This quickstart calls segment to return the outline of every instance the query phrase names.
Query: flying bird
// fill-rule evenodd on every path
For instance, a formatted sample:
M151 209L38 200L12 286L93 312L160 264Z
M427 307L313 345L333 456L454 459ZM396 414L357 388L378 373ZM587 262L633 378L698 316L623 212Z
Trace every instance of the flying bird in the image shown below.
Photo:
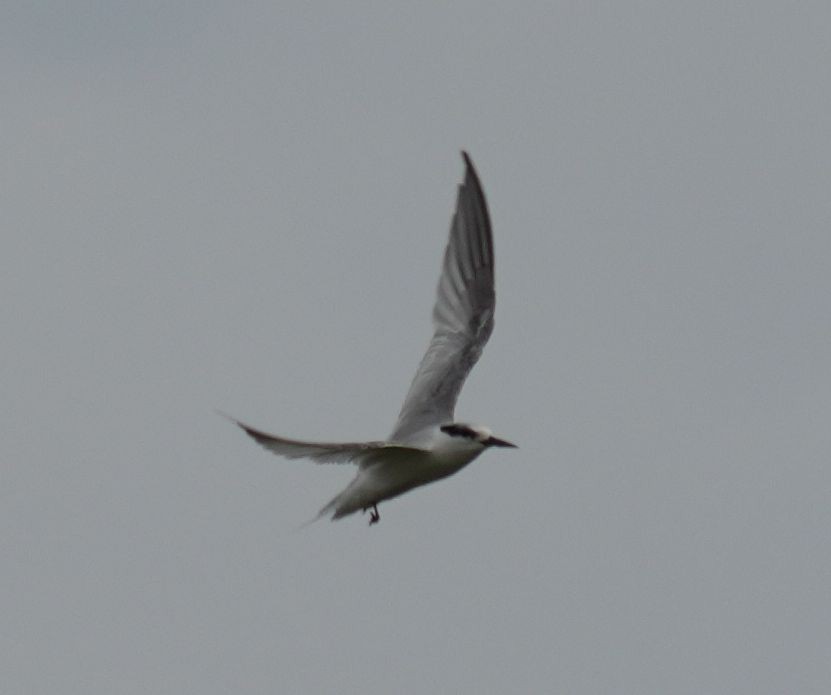
M488 427L454 421L454 409L460 390L492 332L495 302L493 241L490 221L484 193L470 157L462 151L465 168L464 181L459 185L455 212L452 219L433 311L434 334L409 389L389 440L352 443L328 443L301 441L269 434L230 418L264 448L289 459L307 458L319 463L351 463L357 465L357 474L347 487L322 508L315 519L330 516L336 520L358 511L370 511L370 525L379 521L378 504L418 487L454 474L490 447L516 447L512 443L494 436Z

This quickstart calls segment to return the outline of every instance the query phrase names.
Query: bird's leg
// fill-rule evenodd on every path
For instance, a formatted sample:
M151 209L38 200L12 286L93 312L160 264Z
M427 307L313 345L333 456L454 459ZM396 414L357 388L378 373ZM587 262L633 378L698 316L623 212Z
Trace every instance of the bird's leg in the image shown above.
M372 506L372 510L370 514L370 518L369 525L372 525L380 521L380 515L377 508L377 504Z

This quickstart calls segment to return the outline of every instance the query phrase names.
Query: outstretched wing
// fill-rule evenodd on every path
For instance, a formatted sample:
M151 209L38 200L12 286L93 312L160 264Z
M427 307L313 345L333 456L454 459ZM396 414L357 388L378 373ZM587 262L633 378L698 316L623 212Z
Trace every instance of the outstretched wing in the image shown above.
M229 418L264 448L272 452L290 459L308 458L318 463L355 463L362 467L377 460L377 454L383 451L393 450L397 453L423 453L421 449L401 446L380 441L353 443L331 443L309 442L285 438L263 432L232 418Z
M459 186L456 209L452 220L433 312L434 334L415 376L401 410L391 438L400 441L429 425L452 421L456 400L466 378L478 359L492 331L495 302L494 279L494 259L491 226L484 193L468 153L462 152L466 168L464 182Z

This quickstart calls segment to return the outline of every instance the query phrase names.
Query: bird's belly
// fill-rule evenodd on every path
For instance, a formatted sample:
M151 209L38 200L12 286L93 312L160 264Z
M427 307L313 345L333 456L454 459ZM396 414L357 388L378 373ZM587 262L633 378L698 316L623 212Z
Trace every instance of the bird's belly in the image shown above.
M466 457L454 456L412 461L407 463L383 464L373 467L372 476L377 496L379 501L396 497L412 489L447 477L457 472L471 461L473 457Z

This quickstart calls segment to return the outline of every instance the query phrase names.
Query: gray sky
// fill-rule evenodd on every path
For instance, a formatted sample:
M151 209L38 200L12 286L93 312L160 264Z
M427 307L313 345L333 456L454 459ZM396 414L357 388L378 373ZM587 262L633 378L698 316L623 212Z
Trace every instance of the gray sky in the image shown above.
M831 139L828 126L831 7L827 2L645 2L600 3L196 3L16 3L0 16L1 379L0 422L0 690L4 693L505 693L827 693L831 679L830 451L831 447ZM471 152L489 197L495 232L498 304L494 335L460 399L459 419L485 423L522 449L489 452L455 477L381 506L382 523L370 530L361 516L295 530L352 477L349 468L283 461L264 452L212 411L217 407L279 434L312 438L377 438L387 435L430 334L429 318L464 148Z

